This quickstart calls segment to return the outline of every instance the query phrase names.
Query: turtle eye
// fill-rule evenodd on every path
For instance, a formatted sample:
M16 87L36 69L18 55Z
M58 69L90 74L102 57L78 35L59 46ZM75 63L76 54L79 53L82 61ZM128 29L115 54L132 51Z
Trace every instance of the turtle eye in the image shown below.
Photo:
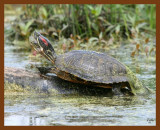
M40 40L44 42L43 43L47 46L48 46L48 43L43 37L39 36Z

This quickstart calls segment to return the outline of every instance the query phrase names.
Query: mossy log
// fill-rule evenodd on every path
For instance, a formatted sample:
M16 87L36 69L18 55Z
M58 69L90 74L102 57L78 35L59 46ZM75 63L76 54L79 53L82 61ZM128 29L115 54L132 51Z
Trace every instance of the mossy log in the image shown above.
M107 89L103 88L96 87L92 86L88 86L80 84L72 83L61 79L56 76L41 76L40 73L17 68L5 67L4 73L5 87L5 91L12 90L11 93L13 93L13 91L23 92L23 94L26 93L28 94L28 92L31 93L31 92L47 94L71 94L95 95L104 95L106 96L111 94L111 91Z

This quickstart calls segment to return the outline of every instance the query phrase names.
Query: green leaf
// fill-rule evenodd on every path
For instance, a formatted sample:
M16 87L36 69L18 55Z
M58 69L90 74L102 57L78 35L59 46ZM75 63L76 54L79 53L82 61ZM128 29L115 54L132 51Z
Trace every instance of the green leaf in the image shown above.
M62 27L61 32L65 30L66 28L67 30L68 24L67 25L63 24L63 29Z
M93 22L92 25L93 29L97 32L98 32L98 28L99 29L97 25Z
M41 7L41 11L40 9L42 17L45 19L48 17L48 13L46 9L43 7Z
M105 33L111 31L113 29L114 29L115 26L114 25L110 25L105 31Z
M99 39L95 37L91 37L89 40L90 44L91 43L94 41L99 41Z
M147 25L147 23L145 22L142 23L137 25L137 28L141 28Z
M27 32L30 26L32 25L33 21L32 19L30 22L29 20L25 27L24 31Z
M95 7L96 13L95 15L98 16L101 14L102 6L103 5L97 5L96 9Z
M118 33L119 35L120 29L120 25L117 25L115 29L117 35Z
M102 39L103 35L102 31L99 35L99 39Z
M91 5L86 5L88 9L89 8L92 12L94 9Z

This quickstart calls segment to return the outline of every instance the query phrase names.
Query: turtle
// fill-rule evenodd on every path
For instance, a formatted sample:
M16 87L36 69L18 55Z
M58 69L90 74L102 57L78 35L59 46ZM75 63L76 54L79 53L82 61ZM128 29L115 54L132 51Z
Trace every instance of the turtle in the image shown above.
M136 95L140 94L141 95L145 94L149 92L149 90L147 87L143 86L141 82L129 68L125 65L113 57L105 53L98 52L94 51L80 50L76 50L70 51L60 55L57 55L50 41L44 36L35 30L31 36L30 36L29 40L32 47L39 53L47 59L54 65L50 67L38 67L39 71L44 75L48 73L56 74L58 77L64 80L75 83L89 85L98 87L102 87L107 89L111 89L114 95L120 95L127 91L128 92L132 95Z

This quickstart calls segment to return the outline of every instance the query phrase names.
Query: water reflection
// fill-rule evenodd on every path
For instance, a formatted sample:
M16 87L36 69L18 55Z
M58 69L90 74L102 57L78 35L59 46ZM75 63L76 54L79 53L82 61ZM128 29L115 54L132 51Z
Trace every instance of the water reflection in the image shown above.
M35 96L10 96L5 97L5 125L155 125L155 101L152 96L143 98L141 97L116 97L118 96L111 97L81 96L62 95L56 96L52 96L39 95ZM149 122L152 118L154 121ZM14 97L14 101L13 98Z

